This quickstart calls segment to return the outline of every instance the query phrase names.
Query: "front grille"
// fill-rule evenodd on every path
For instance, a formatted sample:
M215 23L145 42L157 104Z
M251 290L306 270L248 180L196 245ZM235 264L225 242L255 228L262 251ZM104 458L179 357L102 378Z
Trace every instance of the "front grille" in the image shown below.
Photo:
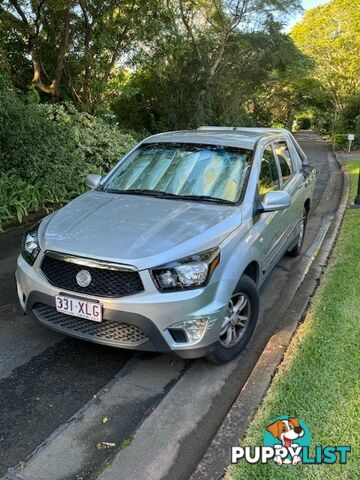
M119 297L126 296L138 293L144 290L144 288L138 272L118 269L113 269L90 267L70 262L49 255L45 255L41 267L42 271L50 283L59 288L76 292L105 297ZM76 276L81 270L87 270L91 276L91 281L88 286L82 287L77 283Z
M138 346L148 340L143 331L137 326L104 319L102 322L96 322L64 314L59 312L55 308L42 304L38 303L33 306L33 312L38 319L43 323L60 331L66 334L80 337L84 339L96 341L100 343L107 343L112 345L127 346Z

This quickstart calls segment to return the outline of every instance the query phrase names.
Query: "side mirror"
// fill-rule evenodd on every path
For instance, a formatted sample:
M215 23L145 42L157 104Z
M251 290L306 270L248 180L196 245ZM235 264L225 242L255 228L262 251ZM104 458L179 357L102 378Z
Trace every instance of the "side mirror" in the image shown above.
M266 193L261 204L260 209L261 212L270 212L287 209L291 204L291 196L287 192L281 191L274 191Z
M86 185L89 189L93 189L97 187L99 184L102 178L100 175L96 174L88 174L86 178Z

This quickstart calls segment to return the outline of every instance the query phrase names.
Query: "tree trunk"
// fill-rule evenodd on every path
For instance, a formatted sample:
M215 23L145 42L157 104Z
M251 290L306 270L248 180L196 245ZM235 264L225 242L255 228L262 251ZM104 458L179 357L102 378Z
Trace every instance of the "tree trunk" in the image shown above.
M288 113L287 118L286 124L286 128L287 130L292 131L292 129L294 121L294 113L291 109Z
M42 81L41 76L41 66L39 61L37 55L35 48L33 46L31 41L29 41L29 53L31 57L33 66L33 75L32 84L37 87L37 88L43 92L48 94L52 94L52 87L50 86L45 85Z
M85 65L84 70L84 77L82 98L82 102L86 104L92 104L91 88L90 84L91 76L91 55L90 46L93 33L93 28L94 20L90 21L88 10L87 2L81 1L79 3L81 8L84 19L85 24L84 47L84 61Z
M52 91L52 96L53 102L59 102L59 91L61 79L63 73L64 67L64 61L69 42L70 20L70 5L64 10L64 19L62 36L58 50L57 57L57 61L54 78L52 82L50 87Z

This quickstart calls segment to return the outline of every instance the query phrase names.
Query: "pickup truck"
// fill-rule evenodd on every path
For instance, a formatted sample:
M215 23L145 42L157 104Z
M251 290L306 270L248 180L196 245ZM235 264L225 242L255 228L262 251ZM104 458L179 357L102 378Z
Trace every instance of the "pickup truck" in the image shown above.
M257 322L260 302L259 288L283 254L299 255L303 245L308 216L311 211L316 172L289 131L278 129L203 126L196 130L167 132L147 137L117 163L106 176L88 175L86 182L90 190L45 218L25 235L18 262L16 275L19 300L24 311L49 328L74 337L119 348L175 353L184 358L206 357L216 363L231 361L243 350L253 333Z

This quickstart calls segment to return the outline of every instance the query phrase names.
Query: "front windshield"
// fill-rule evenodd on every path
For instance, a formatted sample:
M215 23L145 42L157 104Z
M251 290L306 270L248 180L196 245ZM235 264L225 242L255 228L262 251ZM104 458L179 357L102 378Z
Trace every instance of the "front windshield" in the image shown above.
M190 144L158 143L156 144L143 144L118 166L101 188L105 191L113 193L141 193L174 196L181 198L206 199L235 203L240 199L251 164L252 152L248 150L230 147Z

